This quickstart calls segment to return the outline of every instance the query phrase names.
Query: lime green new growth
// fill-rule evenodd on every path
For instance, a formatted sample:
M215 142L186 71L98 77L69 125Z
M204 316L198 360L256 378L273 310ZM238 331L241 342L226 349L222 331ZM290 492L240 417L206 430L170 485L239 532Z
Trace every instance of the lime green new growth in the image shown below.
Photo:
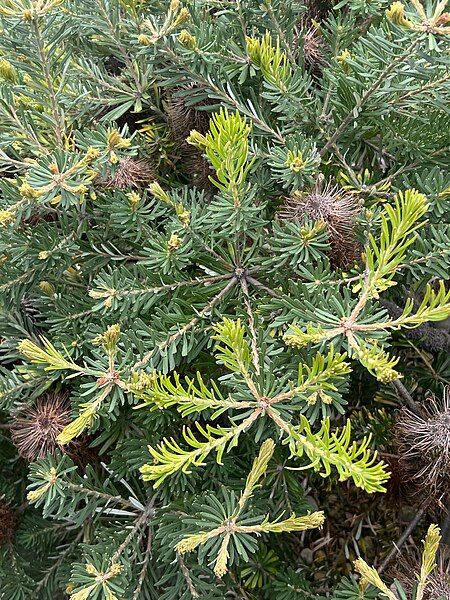
M220 392L217 384L213 382L209 388L204 383L201 374L197 374L197 383L192 379L186 378L184 386L176 373L172 379L161 373L138 390L134 387L134 393L140 398L152 409L163 409L174 405L183 414L213 410L213 419L229 409L244 411L243 416L230 418L230 427L196 424L197 432L185 426L182 436L189 449L185 449L173 438L163 440L157 448L149 447L155 463L144 465L141 470L145 480L153 481L157 487L168 477L180 471L188 473L192 467L202 466L210 453L216 452L216 462L221 463L223 455L239 443L240 436L261 419L270 419L276 426L284 444L289 444L292 457L301 458L305 455L310 462L301 469L312 468L329 477L335 467L342 481L352 477L355 484L368 492L383 491L383 484L388 478L384 463L376 461L376 454L370 451L370 437L364 438L359 444L351 441L351 425L349 420L341 431L331 432L329 420L324 420L318 433L313 433L310 424L303 414L299 420L286 420L282 415L278 405L295 407L299 400L307 401L312 395L334 389L334 385L351 371L344 355L335 353L332 347L326 356L317 353L311 366L301 364L297 384L292 384L272 397L265 394L265 389L258 389L252 365L250 345L245 336L245 329L240 320L234 321L226 319L215 327L216 358L247 385L248 398L238 400L231 395L226 398Z

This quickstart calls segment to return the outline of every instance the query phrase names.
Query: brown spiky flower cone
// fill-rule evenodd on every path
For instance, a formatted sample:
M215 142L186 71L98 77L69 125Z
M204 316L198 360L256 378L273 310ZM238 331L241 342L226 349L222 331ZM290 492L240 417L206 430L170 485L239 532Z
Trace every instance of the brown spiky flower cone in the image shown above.
M306 15L312 18L317 19L326 17L330 10L332 9L333 3L331 0L308 0L305 3L307 10Z
M119 189L140 188L145 187L150 183L156 179L156 171L151 161L144 159L140 159L129 157L122 158L114 171L110 171L101 182L102 187L114 189Z
M281 220L302 220L307 219L324 222L328 232L331 247L330 254L330 261L334 267L346 268L359 257L361 249L355 235L355 227L356 219L361 210L359 200L354 196L328 183L324 185L322 180L319 178L314 188L308 192L297 191L287 198L277 214Z
M305 64L309 71L316 74L320 72L322 67L326 64L326 61L323 52L324 46L323 41L317 29L317 27L311 26L304 32L303 39L303 53Z
M211 101L204 100L195 105L189 105L187 98L173 95L168 100L166 109L169 128L172 138L180 150L181 155L182 169L186 173L193 184L197 187L212 191L213 187L208 177L214 174L209 164L199 149L187 143L186 140L193 129L204 135L209 131L210 117L210 113L205 111L199 110L198 106L207 106ZM196 87L192 84L182 89L193 89Z
M167 114L169 127L174 140L180 143L184 143L192 130L194 129L205 135L209 128L210 116L209 112L198 110L198 106L206 106L211 103L205 100L195 105L188 105L187 98L172 95L167 102ZM182 89L195 89L193 84Z
M56 439L63 429L71 420L71 411L67 393L46 393L33 405L27 406L13 419L11 426L11 438L20 455L30 462L44 457L49 453L60 447Z
M395 432L398 445L400 458L409 479L415 480L424 486L439 499L449 493L450 473L450 386L446 386L441 400L434 395L428 397L421 407L421 414L415 414L405 407L399 412Z
M13 535L16 527L17 521L17 516L15 512L11 509L5 499L0 499L0 547L5 543L9 541Z

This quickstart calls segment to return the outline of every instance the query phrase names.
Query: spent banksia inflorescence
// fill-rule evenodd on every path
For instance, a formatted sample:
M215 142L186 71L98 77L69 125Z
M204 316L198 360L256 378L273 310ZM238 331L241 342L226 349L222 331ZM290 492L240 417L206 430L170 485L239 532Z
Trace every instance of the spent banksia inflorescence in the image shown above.
M415 504L417 492L420 488L416 481L411 481L401 460L398 455L391 454L383 457L387 464L390 473L390 477L386 485L386 493L381 496L381 501L389 507L401 508L405 504Z
M16 513L12 510L8 504L5 499L0 499L0 547L11 539L14 533L17 523L17 517Z
M424 598L426 600L441 600L446 598L450 598L450 574L449 561L445 566L442 560L436 571L429 577L428 584Z
M432 490L440 497L447 492L448 482L450 475L450 386L446 386L441 400L434 395L428 397L421 407L421 414L416 414L405 407L399 413L396 428L396 436L399 449L399 453L409 479L417 481Z
M210 117L210 113L203 110L199 110L198 106L206 106L212 103L208 100L204 100L199 102L194 105L190 105L185 97L180 97L174 94L169 98L166 106L167 118L171 136L173 140L179 148L181 153L181 163L183 171L187 174L193 184L199 188L210 189L213 187L210 181L209 176L213 175L213 171L199 149L187 143L186 140L193 129L204 135L209 131ZM195 90L195 86L191 85L184 88Z
M304 32L303 41L303 54L306 67L313 73L318 73L325 64L326 62L323 53L323 48L324 44L317 27L312 26Z
M32 461L46 456L48 452L54 451L59 445L56 438L71 420L71 412L67 394L54 392L45 394L39 398L35 404L25 407L13 420L11 426L11 438L20 455L28 461Z
M187 102L187 98L178 96L176 94L172 94L167 103L166 109L169 127L173 138L176 142L183 144L193 129L205 135L209 128L210 114L206 111L198 110L198 106L206 106L211 103L206 100L198 102L197 104L191 105ZM195 90L194 85L184 87L183 89L190 89Z
M330 184L323 185L323 180L319 179L313 189L308 192L295 191L290 197L286 199L278 214L279 218L283 220L293 220L297 219L301 221L305 219L324 222L328 232L331 249L330 254L330 260L334 266L345 268L357 259L360 252L360 247L355 235L355 227L356 219L361 210L359 200L353 195Z
M138 188L145 187L156 178L156 173L152 162L147 159L140 159L128 157L122 159L113 171L108 172L106 176L101 182L102 187L117 189Z

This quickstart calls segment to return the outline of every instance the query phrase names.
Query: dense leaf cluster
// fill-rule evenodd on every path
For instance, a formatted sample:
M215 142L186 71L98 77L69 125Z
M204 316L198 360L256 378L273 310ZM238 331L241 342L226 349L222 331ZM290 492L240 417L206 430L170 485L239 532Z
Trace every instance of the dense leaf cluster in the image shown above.
M367 563L380 564L415 509L439 521L450 490L433 489L438 502L421 506L423 499L394 487L403 476L394 434L396 411L404 405L418 414L430 391L441 398L443 385L450 384L449 331L450 177L449 173L450 21L445 2L346 0L337 3L282 0L2 0L0 14L0 599L16 600L69 598L73 600L308 599L427 598L424 591L437 588L449 574L434 562L440 539L438 527L429 526L422 553L409 554L417 574L379 573ZM439 455L450 456L450 439L438 430ZM450 473L450 464L440 458L438 482ZM433 411L445 415L450 406L435 401Z

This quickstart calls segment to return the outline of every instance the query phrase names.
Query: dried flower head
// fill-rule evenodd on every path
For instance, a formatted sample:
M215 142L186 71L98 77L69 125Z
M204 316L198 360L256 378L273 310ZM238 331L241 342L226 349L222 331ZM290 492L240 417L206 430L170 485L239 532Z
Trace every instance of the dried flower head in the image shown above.
M15 512L11 509L5 499L0 499L0 547L9 540L10 540L15 530L17 522L17 516Z
M20 455L28 461L32 461L46 456L48 452L51 452L60 447L56 439L64 428L71 420L70 404L66 393L46 393L38 399L35 404L24 408L15 418L11 425L11 438Z
M193 185L200 189L206 190L210 192L214 192L214 187L210 180L210 176L214 176L214 172L206 159L199 150L191 146L190 149L184 148L182 152L183 156L183 171L188 174L189 178Z
M323 185L323 181L319 179L314 188L309 192L296 191L287 199L279 211L278 215L281 220L300 220L309 219L315 221L321 221L325 223L328 231L331 248L330 259L334 266L345 268L358 257L359 246L354 233L356 219L360 211L360 201L353 195L330 184Z
M424 597L424 600L439 600L445 598L450 598L450 561L448 556L445 564L443 559L440 559L437 569L428 579L428 583Z
M306 66L313 72L320 71L320 68L326 63L323 53L323 41L316 26L312 26L304 32L303 43L303 53Z
M167 114L169 127L174 140L179 143L184 143L192 130L196 130L203 134L209 130L210 113L198 109L199 106L205 106L211 103L207 100L200 101L196 104L188 104L188 98L172 95L167 104ZM194 91L196 87L192 84L181 89Z
M386 493L381 495L380 500L385 503L388 508L396 507L400 508L407 504L415 504L416 496L420 488L416 481L411 481L408 477L403 464L399 457L395 454L391 454L383 457L387 464L390 473L390 477L386 485Z
M306 15L316 20L321 18L325 18L330 11L332 10L333 4L332 0L308 0L304 3L307 10Z
M190 180L196 187L205 189L212 190L213 186L210 181L209 177L213 175L213 171L200 150L192 145L188 144L186 140L194 130L200 134L206 134L209 129L210 119L210 112L199 110L198 106L205 106L211 103L208 99L201 101L194 105L189 104L187 97L180 97L172 95L167 104L167 109L168 123L171 135L181 152L181 163L183 171L187 174ZM181 89L188 89L195 90L194 83Z
M154 166L149 160L126 157L121 160L114 172L109 172L106 177L102 182L103 187L121 189L145 187L156 178Z
M417 481L442 495L445 491L450 475L450 385L444 389L442 400L430 395L421 407L421 414L416 414L404 407L400 412L397 420L396 431L396 436L399 448L399 453L409 479Z

